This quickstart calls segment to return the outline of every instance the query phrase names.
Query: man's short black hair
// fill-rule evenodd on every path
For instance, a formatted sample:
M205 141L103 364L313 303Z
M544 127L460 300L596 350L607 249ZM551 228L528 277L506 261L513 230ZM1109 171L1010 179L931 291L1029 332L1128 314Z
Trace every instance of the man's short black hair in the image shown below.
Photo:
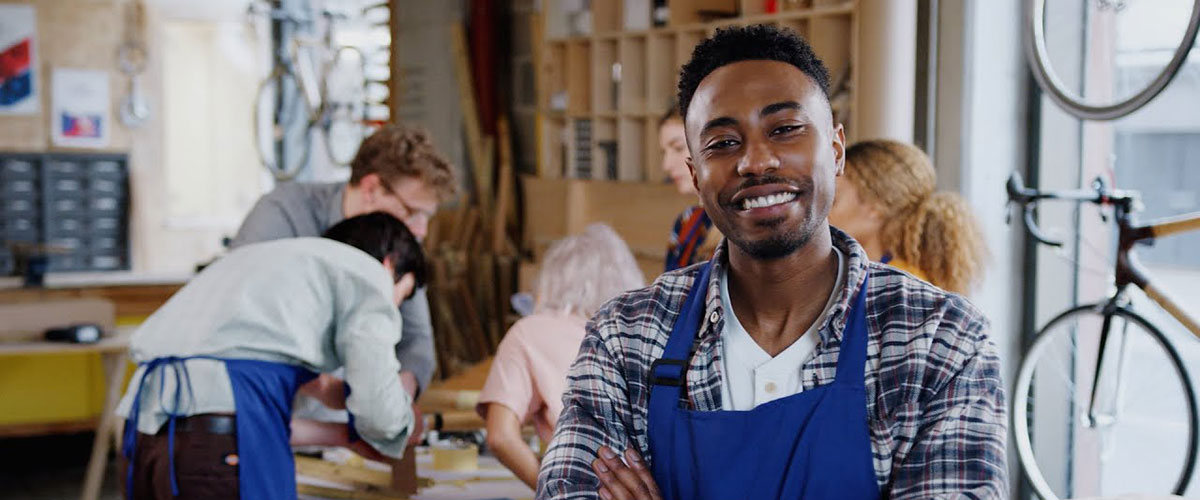
M698 44L693 51L691 58L682 68L678 88L678 101L681 115L686 119L688 107L698 86L703 79L716 69L736 62L752 60L772 60L791 64L813 79L820 88L827 99L829 95L829 73L823 62L817 57L809 44L793 30L760 24L742 27L721 28L714 35Z
M424 287L426 280L426 266L424 253L417 239L402 221L385 212L374 212L345 219L326 230L321 236L356 247L382 262L389 256L394 265L393 282L397 282L407 273L413 273L416 280L416 288Z

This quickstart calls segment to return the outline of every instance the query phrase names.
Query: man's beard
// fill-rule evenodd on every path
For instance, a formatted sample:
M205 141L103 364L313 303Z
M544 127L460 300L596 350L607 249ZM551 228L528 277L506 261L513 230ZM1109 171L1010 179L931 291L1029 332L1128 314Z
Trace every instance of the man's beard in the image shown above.
M813 207L809 206L798 225L786 227L779 227L787 223L786 217L763 221L756 225L761 228L771 228L772 234L766 238L759 240L750 240L738 230L736 225L730 224L730 228L720 228L731 243L753 258L760 260L774 260L790 255L807 244L813 235L815 225L812 220L814 215L812 211ZM767 175L759 177L747 179L735 189L740 190L755 186L775 183L795 186L798 192L802 193L794 203L805 203L808 197L813 196L814 186L811 179L795 180L775 175ZM725 203L723 207L728 211L737 211L739 207Z
M807 244L814 234L810 222L811 214L806 214L805 218L799 226L785 228L764 239L752 241L746 239L735 230L728 237L731 243L753 258L759 260L774 260L790 255ZM762 225L780 225L785 223L784 219L769 221Z

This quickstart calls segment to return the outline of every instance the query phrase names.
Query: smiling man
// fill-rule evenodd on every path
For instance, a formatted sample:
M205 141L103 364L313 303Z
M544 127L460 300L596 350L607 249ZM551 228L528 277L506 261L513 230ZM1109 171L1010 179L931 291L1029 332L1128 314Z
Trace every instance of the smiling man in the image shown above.
M765 26L724 29L698 45L680 77L679 100L685 124L693 180L707 214L726 237L711 261L662 275L651 287L617 297L594 316L569 377L563 412L540 472L538 498L673 499L783 498L894 499L1002 498L1006 493L1005 412L998 360L983 316L965 300L869 259L853 239L827 224L836 178L843 171L845 142L842 125L834 123L828 100L828 72L806 42L791 32Z

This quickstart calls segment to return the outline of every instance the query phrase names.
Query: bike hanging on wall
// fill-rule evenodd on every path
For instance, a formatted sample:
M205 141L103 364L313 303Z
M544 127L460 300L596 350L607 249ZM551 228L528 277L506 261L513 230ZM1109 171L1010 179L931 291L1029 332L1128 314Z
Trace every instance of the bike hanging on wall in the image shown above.
M1144 106L1160 94L1179 73L1196 41L1200 25L1200 0L1181 0L1190 4L1190 15L1174 21L1186 21L1186 28L1161 69L1153 72L1150 78L1132 82L1108 81L1092 89L1082 84L1073 85L1064 77L1072 71L1060 71L1054 64L1055 58L1047 38L1047 29L1051 24L1047 11L1048 0L1027 0L1024 35L1024 49L1033 74L1039 86L1058 106L1071 115L1084 120L1112 120L1126 116ZM1144 0L1091 0L1079 3L1089 8L1079 13L1093 29L1087 36L1104 36L1101 30L1122 31L1122 16L1154 5ZM1104 67L1096 61L1089 61L1093 67ZM1074 2L1057 2L1073 6Z
M1062 311L1035 333L1020 363L1012 396L1012 431L1021 468L1037 496L1049 500L1085 495L1146 494L1184 494L1193 480L1200 444L1196 387L1181 352L1195 352L1193 341L1200 341L1200 323L1139 263L1137 249L1170 235L1200 230L1200 212L1142 223L1135 216L1144 208L1137 192L1115 189L1101 176L1088 189L1044 190L1027 187L1020 176L1013 173L1006 186L1010 203L1017 205L1029 237L1041 244L1060 248L1064 243L1044 233L1037 223L1036 210L1045 201L1062 201L1099 206L1117 251L1107 271L1112 288L1103 300ZM1043 94L1069 115L1081 120L1104 121L1125 117L1152 102L1184 69L1200 29L1200 0L1149 1L1139 0L1027 0L1024 44L1031 71ZM1154 318L1164 311L1188 332L1169 336ZM1130 304L1137 289L1162 311L1135 311ZM1077 41L1070 37L1075 28L1081 35ZM1137 468L1139 478L1124 472Z
M316 17L312 3L302 0L276 0L252 3L248 9L251 20L264 17L271 22L272 68L259 86L254 105L255 144L262 164L279 182L294 179L309 164L314 132L320 135L329 161L336 166L349 165L362 140L375 126L387 122L390 116L388 107L390 70L390 11L388 5L377 0L359 0L325 1Z

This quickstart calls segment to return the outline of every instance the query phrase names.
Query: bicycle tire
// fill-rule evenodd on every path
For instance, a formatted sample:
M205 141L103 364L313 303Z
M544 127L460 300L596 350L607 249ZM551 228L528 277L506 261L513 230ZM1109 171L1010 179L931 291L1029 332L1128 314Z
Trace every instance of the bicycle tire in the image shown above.
M1088 104L1083 97L1068 89L1049 66L1049 57L1046 49L1044 17L1046 0L1027 0L1025 31L1023 38L1026 54L1033 74L1038 84L1057 105L1071 115L1084 120L1106 121L1123 117L1143 107L1163 91L1178 74L1194 44L1200 27L1200 0L1194 0L1188 24L1180 44L1175 50L1170 61L1148 86L1128 98L1111 104L1099 105Z
M282 66L276 66L268 76L261 81L256 92L253 110L254 145L261 164L272 174L276 181L287 181L296 177L307 163L310 152L308 147L299 148L300 152L299 159L293 166L281 166L269 158L263 147L263 142L261 122L262 118L262 100L266 92L276 80L287 75L296 80L298 86L301 85L299 78ZM311 116L304 116L306 135L313 124ZM275 126L284 125L285 129L288 124L273 123Z
M365 57L362 51L354 47L340 47L326 71L325 77L322 81L325 107L322 131L324 135L327 156L334 165L344 167L351 163L364 137L362 124L365 117L365 93L366 83L363 71ZM350 97L334 91L342 89L330 82L337 82L339 77L346 80L346 73L337 71L342 67L343 54L350 54L358 60L357 70L350 78L357 93ZM356 136L352 147L340 143L341 133L349 131Z
M1049 484L1043 472L1044 466L1039 464L1034 454L1029 424L1030 412L1030 390L1034 380L1034 369L1059 332L1072 333L1068 328L1056 329L1060 326L1069 326L1068 321L1078 316L1090 315L1102 320L1104 316L1105 304L1088 304L1069 309L1048 322L1037 334L1032 345L1028 348L1020 365L1013 393L1012 414L1012 429L1022 470L1037 495L1046 500L1056 500L1060 498ZM1166 355L1179 378L1187 410L1188 443L1179 477L1172 490L1173 494L1181 495L1186 491L1196 467L1197 446L1200 430L1197 419L1197 397L1190 376L1176 349L1155 325L1131 310L1121 307L1114 310L1112 314L1134 324L1150 335ZM1073 406L1069 417L1075 417L1075 410ZM1090 335L1099 335L1098 329ZM1075 335L1087 335L1083 331Z

